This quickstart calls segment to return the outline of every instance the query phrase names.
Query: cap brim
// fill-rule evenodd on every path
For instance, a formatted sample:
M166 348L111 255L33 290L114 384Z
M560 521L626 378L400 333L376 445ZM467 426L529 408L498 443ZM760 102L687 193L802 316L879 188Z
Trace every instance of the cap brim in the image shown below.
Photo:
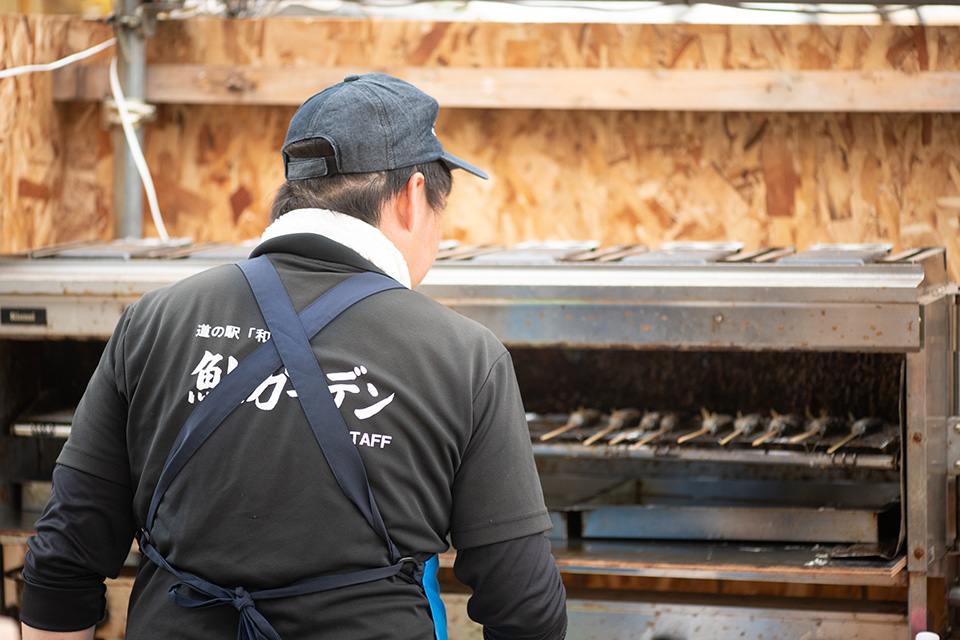
M440 159L452 170L458 168L466 171L483 179L489 179L489 176L482 170L471 164L444 151Z

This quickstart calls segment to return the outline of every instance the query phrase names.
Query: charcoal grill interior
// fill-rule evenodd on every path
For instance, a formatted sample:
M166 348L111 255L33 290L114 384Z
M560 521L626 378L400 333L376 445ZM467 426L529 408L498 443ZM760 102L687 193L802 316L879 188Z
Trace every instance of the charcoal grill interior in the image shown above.
M510 346L527 411L545 414L569 412L579 407L592 407L605 412L631 406L646 410L682 410L699 417L701 407L721 413L786 413L867 417L875 415L898 425L902 403L903 354L887 353L768 351L761 352L559 348Z
M870 352L722 351L510 347L523 395L548 506L554 511L554 537L573 542L588 540L717 540L859 545L859 555L893 556L901 538L901 476L900 453L905 364L903 354ZM741 417L757 417L753 433L734 433ZM589 409L592 421L564 430L581 409ZM631 423L608 427L626 407L633 409ZM712 431L706 431L717 414L729 416ZM777 432L775 424L790 426Z

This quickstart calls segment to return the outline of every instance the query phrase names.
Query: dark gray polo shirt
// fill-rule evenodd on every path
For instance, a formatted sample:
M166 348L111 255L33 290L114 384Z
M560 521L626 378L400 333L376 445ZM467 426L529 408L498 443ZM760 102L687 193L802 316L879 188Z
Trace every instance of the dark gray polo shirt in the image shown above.
M542 532L550 528L533 459L518 388L508 352L488 330L417 292L401 289L378 294L351 307L311 341L362 460L384 521L400 552L422 560L448 548L447 537L456 548L478 547ZM388 564L385 545L340 491L307 424L288 377L281 369L265 379L211 436L172 483L159 508L152 538L173 565L224 586L241 585L250 590L282 586L303 578ZM80 405L59 463L132 490L132 519L142 526L156 481L178 431L197 403L241 360L269 337L249 287L237 266L223 265L147 295L126 310ZM282 637L306 638L312 629L338 630L334 637L352 638L416 638L433 637L427 605L417 586L396 578L323 593L257 604ZM135 586L128 619L128 638L234 638L237 614L231 607L186 610L173 604L165 594L175 578L144 560ZM254 253L269 255L298 311L346 277L375 267L352 251L319 235L302 234L266 241Z

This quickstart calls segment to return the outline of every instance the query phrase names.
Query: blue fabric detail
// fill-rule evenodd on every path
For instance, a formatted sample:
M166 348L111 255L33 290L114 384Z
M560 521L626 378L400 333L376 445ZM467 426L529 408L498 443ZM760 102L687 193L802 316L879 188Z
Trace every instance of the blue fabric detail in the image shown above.
M447 627L447 619L444 604L440 598L438 576L439 562L438 555L434 554L426 563L422 580L424 590L427 596L434 625L436 640L448 640Z

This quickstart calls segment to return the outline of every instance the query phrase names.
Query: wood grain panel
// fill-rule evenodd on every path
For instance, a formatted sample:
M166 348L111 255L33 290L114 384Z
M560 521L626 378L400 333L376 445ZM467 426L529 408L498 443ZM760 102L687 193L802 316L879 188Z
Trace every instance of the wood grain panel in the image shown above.
M515 242L534 239L594 239L607 244L637 243L655 246L669 240L739 240L748 246L795 245L802 249L816 242L888 242L896 246L947 245L952 277L960 279L960 115L952 112L911 113L596 109L542 109L503 104L501 108L442 108L436 130L449 151L489 170L490 182L459 174L443 226L446 236L466 243ZM874 74L960 73L960 27L877 27L438 23L392 20L312 19L225 20L205 19L161 23L158 36L148 42L148 62L172 69L179 65L285 71L295 79L283 81L308 95L349 68L410 70L423 79L465 69L478 74L488 69L535 75L542 68L569 80L581 72L628 73L633 70L681 72L850 73L865 79ZM91 103L53 104L49 73L0 83L0 251L109 235L111 227L111 138L99 125L99 107ZM235 242L255 236L266 222L268 202L282 179L278 151L292 106L163 104L145 134L146 155L158 184L160 204L172 236ZM47 61L106 39L111 31L101 24L64 18L0 16L0 65ZM714 93L695 86L690 94L707 108L716 105ZM145 219L146 234L155 234L151 221ZM82 67L104 63L108 53Z
M960 112L960 72L840 71L702 71L698 70L493 68L346 67L262 67L246 65L152 64L146 70L146 99L155 103L278 105L297 106L315 92L312 87L334 84L350 73L383 72L406 80L436 98L442 106L452 108L525 108L628 110L843 112ZM54 98L58 100L102 100L109 96L107 66L58 70L54 74ZM303 83L305 71L316 85Z
M0 80L0 251L12 251L79 239L108 238L110 202L102 197L110 192L111 176L98 172L105 149L99 128L99 109L93 104L57 105L52 101L50 73L37 73ZM106 40L113 34L103 25L62 17L0 15L0 68L46 63ZM100 54L93 62L101 62L107 54Z

